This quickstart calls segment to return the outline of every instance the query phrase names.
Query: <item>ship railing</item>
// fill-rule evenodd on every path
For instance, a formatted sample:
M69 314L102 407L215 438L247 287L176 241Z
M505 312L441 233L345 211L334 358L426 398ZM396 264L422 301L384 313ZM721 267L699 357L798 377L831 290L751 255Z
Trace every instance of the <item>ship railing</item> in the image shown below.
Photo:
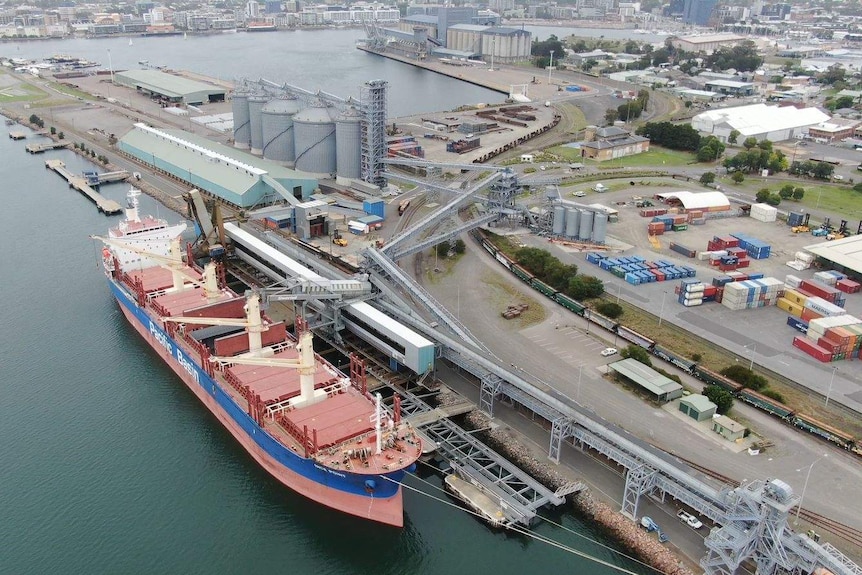
M276 416L275 421L291 436L301 444L303 445L309 454L314 454L314 445L304 432L295 424L281 414Z

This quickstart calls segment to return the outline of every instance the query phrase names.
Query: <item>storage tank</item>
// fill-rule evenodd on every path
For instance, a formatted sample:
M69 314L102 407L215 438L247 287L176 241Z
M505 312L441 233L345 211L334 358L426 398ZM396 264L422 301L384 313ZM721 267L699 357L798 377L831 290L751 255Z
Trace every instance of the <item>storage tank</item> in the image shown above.
M250 145L250 136L249 113L248 101L249 95L245 92L235 92L232 98L233 126L234 126L234 146L241 149L249 149Z
M565 218L566 211L565 207L560 206L556 206L554 209L554 214L552 228L552 233L558 236L563 234L566 225Z
M584 241L589 241L591 237L593 217L594 213L588 210L582 210L580 216L580 220L578 234L578 239Z
M248 97L248 104L250 135L250 153L258 155L262 154L263 143L262 122L262 109L269 99L263 95L252 95Z
M336 160L338 177L360 179L361 171L362 134L361 128L362 113L354 107L350 107L337 117L335 126L336 132Z
M568 208L566 216L566 225L565 236L576 239L578 232L580 217L580 211L576 208Z
M593 219L592 241L600 244L604 244L606 240L606 235L608 220L608 215L604 213L596 212Z
M331 174L336 172L336 147L335 124L332 118L330 111L322 101L316 99L306 108L293 116L296 160L295 164L296 170L320 174Z
M288 164L295 160L293 117L300 109L299 101L293 98L271 100L262 107L262 136L263 140L262 151L264 158L283 164Z

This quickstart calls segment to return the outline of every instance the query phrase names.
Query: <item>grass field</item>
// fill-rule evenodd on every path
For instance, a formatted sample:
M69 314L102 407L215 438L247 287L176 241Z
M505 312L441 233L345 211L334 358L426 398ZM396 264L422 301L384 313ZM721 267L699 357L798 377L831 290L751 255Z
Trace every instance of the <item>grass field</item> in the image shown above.
M24 83L20 83L14 86L0 89L0 103L19 102L35 101L46 98L48 94L42 90L29 84Z
M562 146L557 146L547 150L548 152L559 156L570 162L583 162L587 165L601 168L634 167L653 167L657 168L690 165L697 162L693 153L681 152L655 147L644 153L612 160L601 162L581 158L579 149Z
M849 184L833 184L818 182L811 180L800 180L791 182L796 187L801 187L805 189L805 195L801 201L787 200L782 201L779 208L784 210L813 209L821 209L828 212L840 213L853 219L862 219L862 193L854 191ZM766 181L753 175L747 175L746 180L739 184L733 183L730 178L723 176L719 179L723 187L729 190L742 190L754 193L767 186L774 194L787 182L772 182Z

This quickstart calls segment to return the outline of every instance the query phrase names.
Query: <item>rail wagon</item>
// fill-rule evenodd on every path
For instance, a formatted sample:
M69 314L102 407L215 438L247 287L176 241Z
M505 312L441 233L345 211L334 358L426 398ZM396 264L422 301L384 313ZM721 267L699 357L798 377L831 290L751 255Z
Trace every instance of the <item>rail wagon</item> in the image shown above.
M558 290L534 277L533 277L531 281L531 285L537 290L545 295L550 297L557 293Z
M563 294L559 292L552 297L552 299L564 307L575 313L579 315L583 315L585 309L586 309L584 305Z
M513 264L511 269L515 275L525 282L532 285L531 280L535 277L525 269L519 265Z
M744 388L742 385L720 374L714 372L698 365L694 370L694 376L709 385L716 385L735 394Z
M619 324L617 327L617 334L622 338L649 351L656 345L654 341L623 325Z
M774 415L782 419L787 419L794 413L792 409L784 404L749 389L744 389L738 393L740 399Z
M855 438L835 428L803 414L796 414L793 420L793 424L798 427L813 434L817 435L846 449L852 449L856 444Z

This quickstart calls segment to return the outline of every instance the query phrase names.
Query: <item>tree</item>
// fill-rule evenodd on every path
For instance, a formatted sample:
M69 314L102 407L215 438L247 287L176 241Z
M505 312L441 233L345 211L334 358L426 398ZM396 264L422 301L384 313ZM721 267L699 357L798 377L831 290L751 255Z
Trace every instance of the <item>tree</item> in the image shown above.
M714 136L708 136L704 138L701 138L699 147L697 153L697 159L701 162L707 162L717 160L725 150L725 145Z
M779 190L779 194L780 198L785 200L789 199L793 196L794 186L791 184L786 184Z
M56 135L57 131L55 127L51 125L50 130L51 135Z
M756 147L758 143L756 138L754 137L749 137L744 140L743 145L747 150L751 150L752 148Z
M447 257L449 251L451 247L448 241L444 240L435 246L435 251L437 256L443 258Z
M707 185L712 184L715 180L715 172L704 172L700 177L700 184Z
M766 378L755 373L743 365L735 364L721 370L720 374L746 387L757 391L766 387L768 383Z
M649 138L651 143L671 149L679 150L696 151L700 147L701 137L697 131L689 124L679 125L673 124L669 122L660 122L656 123L647 123L637 129L636 134Z
M731 178L733 182L738 184L744 181L745 177L743 173L739 171L735 172L734 172L733 176L731 176Z
M773 148L773 144L770 140L766 139L765 139L763 140L762 140L757 143L757 147L761 149L766 151L771 152Z
M630 121L628 120L639 118L643 110L642 104L638 100L634 100L622 105L617 108L619 120L626 122Z
M766 202L771 195L771 191L767 188L763 188L757 192L755 197L757 202L760 203Z
M453 251L457 254L463 254L466 249L466 243L461 239L459 238L454 241L453 247Z
M618 112L615 108L610 108L606 110L604 118L607 125L612 125L616 121L619 116Z
M602 281L595 277L584 275L578 275L570 279L566 295L567 295L577 300L581 300L595 298L601 296L604 291L604 287Z
M738 130L734 129L732 129L728 137L728 143L732 145L736 144L738 140L738 138L741 134Z
M65 135L64 132L61 131L57 133L58 139L62 140L65 139Z
M620 354L623 358L631 358L649 367L653 366L648 352L642 347L634 345L629 345L621 351Z
M596 310L600 313L612 319L615 319L621 316L623 312L622 306L614 302L602 302L596 306Z
M640 45L635 40L630 40L626 42L623 48L624 53L629 54L640 54Z
M777 206L781 203L782 197L778 194L772 194L764 201L768 204L772 206Z
M703 390L703 395L705 396L717 406L717 412L720 414L725 414L732 408L734 399L732 394L727 390L717 385L708 385Z
M805 192L804 188L800 187L795 187L797 188L794 188L792 196L793 200L799 201L803 199L804 197Z

